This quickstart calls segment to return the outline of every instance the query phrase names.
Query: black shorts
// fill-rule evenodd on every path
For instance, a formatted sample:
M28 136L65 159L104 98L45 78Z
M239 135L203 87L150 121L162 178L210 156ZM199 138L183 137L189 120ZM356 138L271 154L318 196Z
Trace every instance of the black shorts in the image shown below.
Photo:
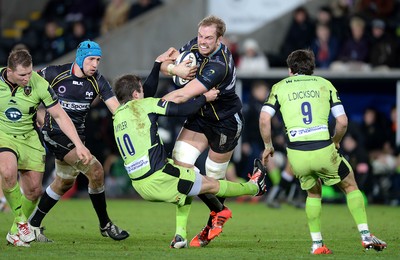
M42 131L45 145L48 150L55 155L55 157L59 160L63 160L66 154L68 154L71 150L75 148L75 146L71 140L63 133L62 132ZM85 139L85 135L79 135L80 139L84 143Z
M233 150L236 146L241 135L243 130L243 126L244 122L242 114L240 112L222 120L216 121L212 121L208 120L196 115L188 118L184 124L184 128L195 132L202 133L207 137L210 148L215 152L220 153L225 153Z

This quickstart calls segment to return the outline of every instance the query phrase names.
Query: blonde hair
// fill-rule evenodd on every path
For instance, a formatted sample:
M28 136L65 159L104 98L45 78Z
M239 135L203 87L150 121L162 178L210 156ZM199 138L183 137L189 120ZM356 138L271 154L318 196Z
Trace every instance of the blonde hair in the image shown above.
M218 37L224 36L226 29L226 25L224 21L220 18L214 15L211 15L206 17L199 22L198 27L205 26L209 26L214 25L216 26L216 30L217 36Z

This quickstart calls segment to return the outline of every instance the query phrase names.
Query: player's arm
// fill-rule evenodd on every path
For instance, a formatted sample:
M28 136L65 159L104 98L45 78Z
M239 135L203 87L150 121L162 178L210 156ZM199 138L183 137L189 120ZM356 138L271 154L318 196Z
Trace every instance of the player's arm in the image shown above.
M274 148L272 143L271 134L271 122L273 115L273 114L268 111L266 106L264 106L260 114L259 123L260 133L264 143L265 148L262 157L263 164L266 165L270 156L272 157L274 153ZM267 107L270 109L272 108Z
M79 137L75 127L71 119L70 118L58 102L52 106L47 108L47 110L57 123L66 136L73 142L76 148L77 154L79 158L84 164L88 164L91 160L92 156L90 152L84 145Z
M166 76L172 76L176 75L184 79L191 80L195 78L197 70L197 66L190 66L191 61L190 60L186 60L176 65L175 66L174 62L179 55L179 51L175 52L170 56L174 59L163 62L160 69L162 73Z
M346 114L344 112L344 109L342 114L338 115L333 113L334 116L336 120L335 129L334 136L333 134L332 140L336 147L336 148L340 148L340 143L347 130L348 123L348 119Z
M120 104L115 96L114 96L110 98L105 101L104 102L111 113L114 114L117 109L118 108Z
M158 87L160 68L161 68L161 64L168 61L172 61L176 58L173 58L178 51L174 48L171 47L165 52L158 56L155 61L152 69L150 73L146 79L143 84L144 95L145 99L147 97L153 97L156 93Z
M215 100L217 98L219 91L214 88L209 91L208 91L196 98L192 100L182 103L178 104L173 102L169 102L166 113L167 116L188 116L197 112L206 102L210 102Z
M177 89L165 95L163 98L164 99L168 101L172 101L175 103L182 103L187 101L192 98L207 92L207 88L198 80L197 79L193 79L182 88Z

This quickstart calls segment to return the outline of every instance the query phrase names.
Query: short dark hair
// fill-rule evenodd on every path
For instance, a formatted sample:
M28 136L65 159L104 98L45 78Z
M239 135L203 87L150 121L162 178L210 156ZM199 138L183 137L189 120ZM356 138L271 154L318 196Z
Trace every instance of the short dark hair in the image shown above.
M128 74L120 77L115 81L113 90L116 96L116 97L121 104L123 104L131 100L132 100L132 94L135 90L139 92L140 94L141 90L141 81L140 77L135 75Z
M297 74L312 75L314 71L315 67L315 57L313 51L309 49L300 49L302 50L297 50L292 52L288 57L286 61L287 65L290 69L293 74Z
M10 69L14 71L15 69L16 71L17 66L20 65L25 68L30 66L33 64L32 61L32 57L29 52L25 49L17 49L11 51L8 57L7 66Z

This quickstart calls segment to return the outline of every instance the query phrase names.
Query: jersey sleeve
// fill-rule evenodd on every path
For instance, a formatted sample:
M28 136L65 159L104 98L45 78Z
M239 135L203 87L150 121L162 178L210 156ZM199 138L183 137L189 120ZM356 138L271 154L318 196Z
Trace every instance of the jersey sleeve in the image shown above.
M98 94L101 100L102 99L104 101L108 100L110 98L115 96L115 95L110 84L102 75L98 75L97 77L98 87Z
M48 108L53 106L58 103L58 98L56 94L52 88L50 86L48 82L37 73L33 72L32 76L34 79L36 89L37 87L37 92L45 107Z
M196 76L197 79L209 90L219 85L223 80L227 72L226 73L227 68L224 66L220 64L216 63L209 63L203 68L199 68L198 74Z

